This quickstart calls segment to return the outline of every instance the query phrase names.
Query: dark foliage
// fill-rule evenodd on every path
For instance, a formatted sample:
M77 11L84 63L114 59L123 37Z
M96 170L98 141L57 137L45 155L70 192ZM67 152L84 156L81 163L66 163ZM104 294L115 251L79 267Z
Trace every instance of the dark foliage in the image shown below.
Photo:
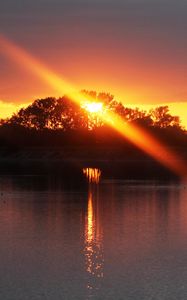
M111 145L109 147L125 145L127 150L128 142L105 124L96 114L92 114L86 111L84 107L78 105L71 101L67 95L57 99L52 97L37 100L27 107L21 109L10 118L5 120L1 120L0 131L0 145L6 147L20 147L22 148L27 146L56 147L81 145L85 148L92 147L98 145ZM133 109L125 107L123 104L115 100L113 96L107 93L100 93L98 94L94 91L84 91L81 92L86 97L94 99L94 102L103 102L103 110L109 110L114 112L121 116L126 122L130 122L144 128L152 133L168 144L172 146L182 147L186 146L186 133L180 125L179 117L171 115L167 106L160 106L148 112L139 110L138 108Z

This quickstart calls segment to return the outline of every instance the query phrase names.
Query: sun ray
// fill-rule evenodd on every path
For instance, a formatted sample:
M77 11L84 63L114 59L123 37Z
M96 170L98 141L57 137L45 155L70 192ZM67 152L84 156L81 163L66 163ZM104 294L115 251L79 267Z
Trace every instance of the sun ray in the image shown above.
M183 177L187 175L187 168L186 163L182 162L178 156L146 131L138 127L124 121L121 117L114 113L110 111L97 111L102 121L108 124L124 137L128 139L132 143L155 159L168 168L177 174ZM23 67L30 70L33 74L37 75L40 79L46 82L60 93L64 93L68 95L72 101L76 102L78 105L82 105L82 103L93 103L95 100L90 97L78 92L74 86L67 81L50 70L43 64L36 59L20 47L11 42L7 39L4 36L0 35L0 42L1 50L4 54ZM94 109L94 105L90 107L90 111Z
M30 70L33 74L33 75L37 75L40 79L48 84L54 89L58 92L62 94L66 94L66 92L71 99L75 102L80 105L81 101L88 101L89 99L82 94L78 92L76 88L65 79L50 70L42 63L38 60L33 57L33 56L23 49L10 41L1 34L0 35L0 51L10 58L19 65L19 67Z
M146 131L139 127L124 121L121 117L117 115L112 112L107 112L104 118L106 123L107 123L132 143L166 167L171 170L175 173L185 178L187 174L187 167L185 163L170 149L166 145L160 144L162 143Z

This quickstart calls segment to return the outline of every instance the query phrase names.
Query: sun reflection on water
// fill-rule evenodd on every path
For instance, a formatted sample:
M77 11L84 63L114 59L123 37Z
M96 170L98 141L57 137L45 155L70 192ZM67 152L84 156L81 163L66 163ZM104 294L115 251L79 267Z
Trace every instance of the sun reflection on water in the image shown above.
M101 170L97 168L83 168L83 174L85 174L87 179L88 179L89 184L90 183L94 183L98 184L100 180L101 174Z
M87 208L87 213L85 219L85 245L84 249L85 259L85 268L88 276L87 287L90 296L93 296L95 292L99 289L102 284L102 279L104 275L104 266L103 243L103 235L100 217L99 196L99 180L101 175L101 171L97 169L92 169L88 168L83 170L83 174L84 173L88 179L89 183L88 197Z

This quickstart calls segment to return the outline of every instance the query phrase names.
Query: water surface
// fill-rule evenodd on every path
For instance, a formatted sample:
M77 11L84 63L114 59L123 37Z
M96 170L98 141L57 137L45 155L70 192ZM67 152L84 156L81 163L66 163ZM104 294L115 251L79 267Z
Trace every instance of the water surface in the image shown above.
M187 299L187 189L185 185L179 182L135 181L102 179L102 173L99 173L99 177L80 184L66 183L63 178L49 175L35 176L0 176L0 299L8 300L47 299L113 299L138 300L163 299L174 300ZM84 174L90 174L87 169Z

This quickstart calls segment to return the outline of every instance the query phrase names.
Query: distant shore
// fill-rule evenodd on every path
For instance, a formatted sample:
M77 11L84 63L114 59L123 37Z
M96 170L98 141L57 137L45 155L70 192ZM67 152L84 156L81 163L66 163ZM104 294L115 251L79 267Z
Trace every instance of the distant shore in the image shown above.
M154 178L175 176L171 172L147 155L137 150L128 151L120 148L112 148L102 147L86 149L82 147L67 147L53 148L37 147L20 149L2 148L0 150L0 174L12 173L17 174L17 173L26 174L30 173L43 174L46 172L49 174L60 174L61 176L65 176L69 174L69 179L76 172L80 172L81 168L90 167L100 168L103 171L104 177L113 178ZM187 158L184 151L182 155L178 155L178 159L187 163Z
M21 147L23 148L13 146L5 147L0 147L0 161L9 160L35 160L66 161L79 160L100 161L125 161L123 162L132 161L140 161L144 160L147 161L151 161L152 159L149 155L133 146L132 147L110 146L90 146L74 146L52 147ZM170 147L169 149L176 154L179 160L187 160L187 155L185 147Z

